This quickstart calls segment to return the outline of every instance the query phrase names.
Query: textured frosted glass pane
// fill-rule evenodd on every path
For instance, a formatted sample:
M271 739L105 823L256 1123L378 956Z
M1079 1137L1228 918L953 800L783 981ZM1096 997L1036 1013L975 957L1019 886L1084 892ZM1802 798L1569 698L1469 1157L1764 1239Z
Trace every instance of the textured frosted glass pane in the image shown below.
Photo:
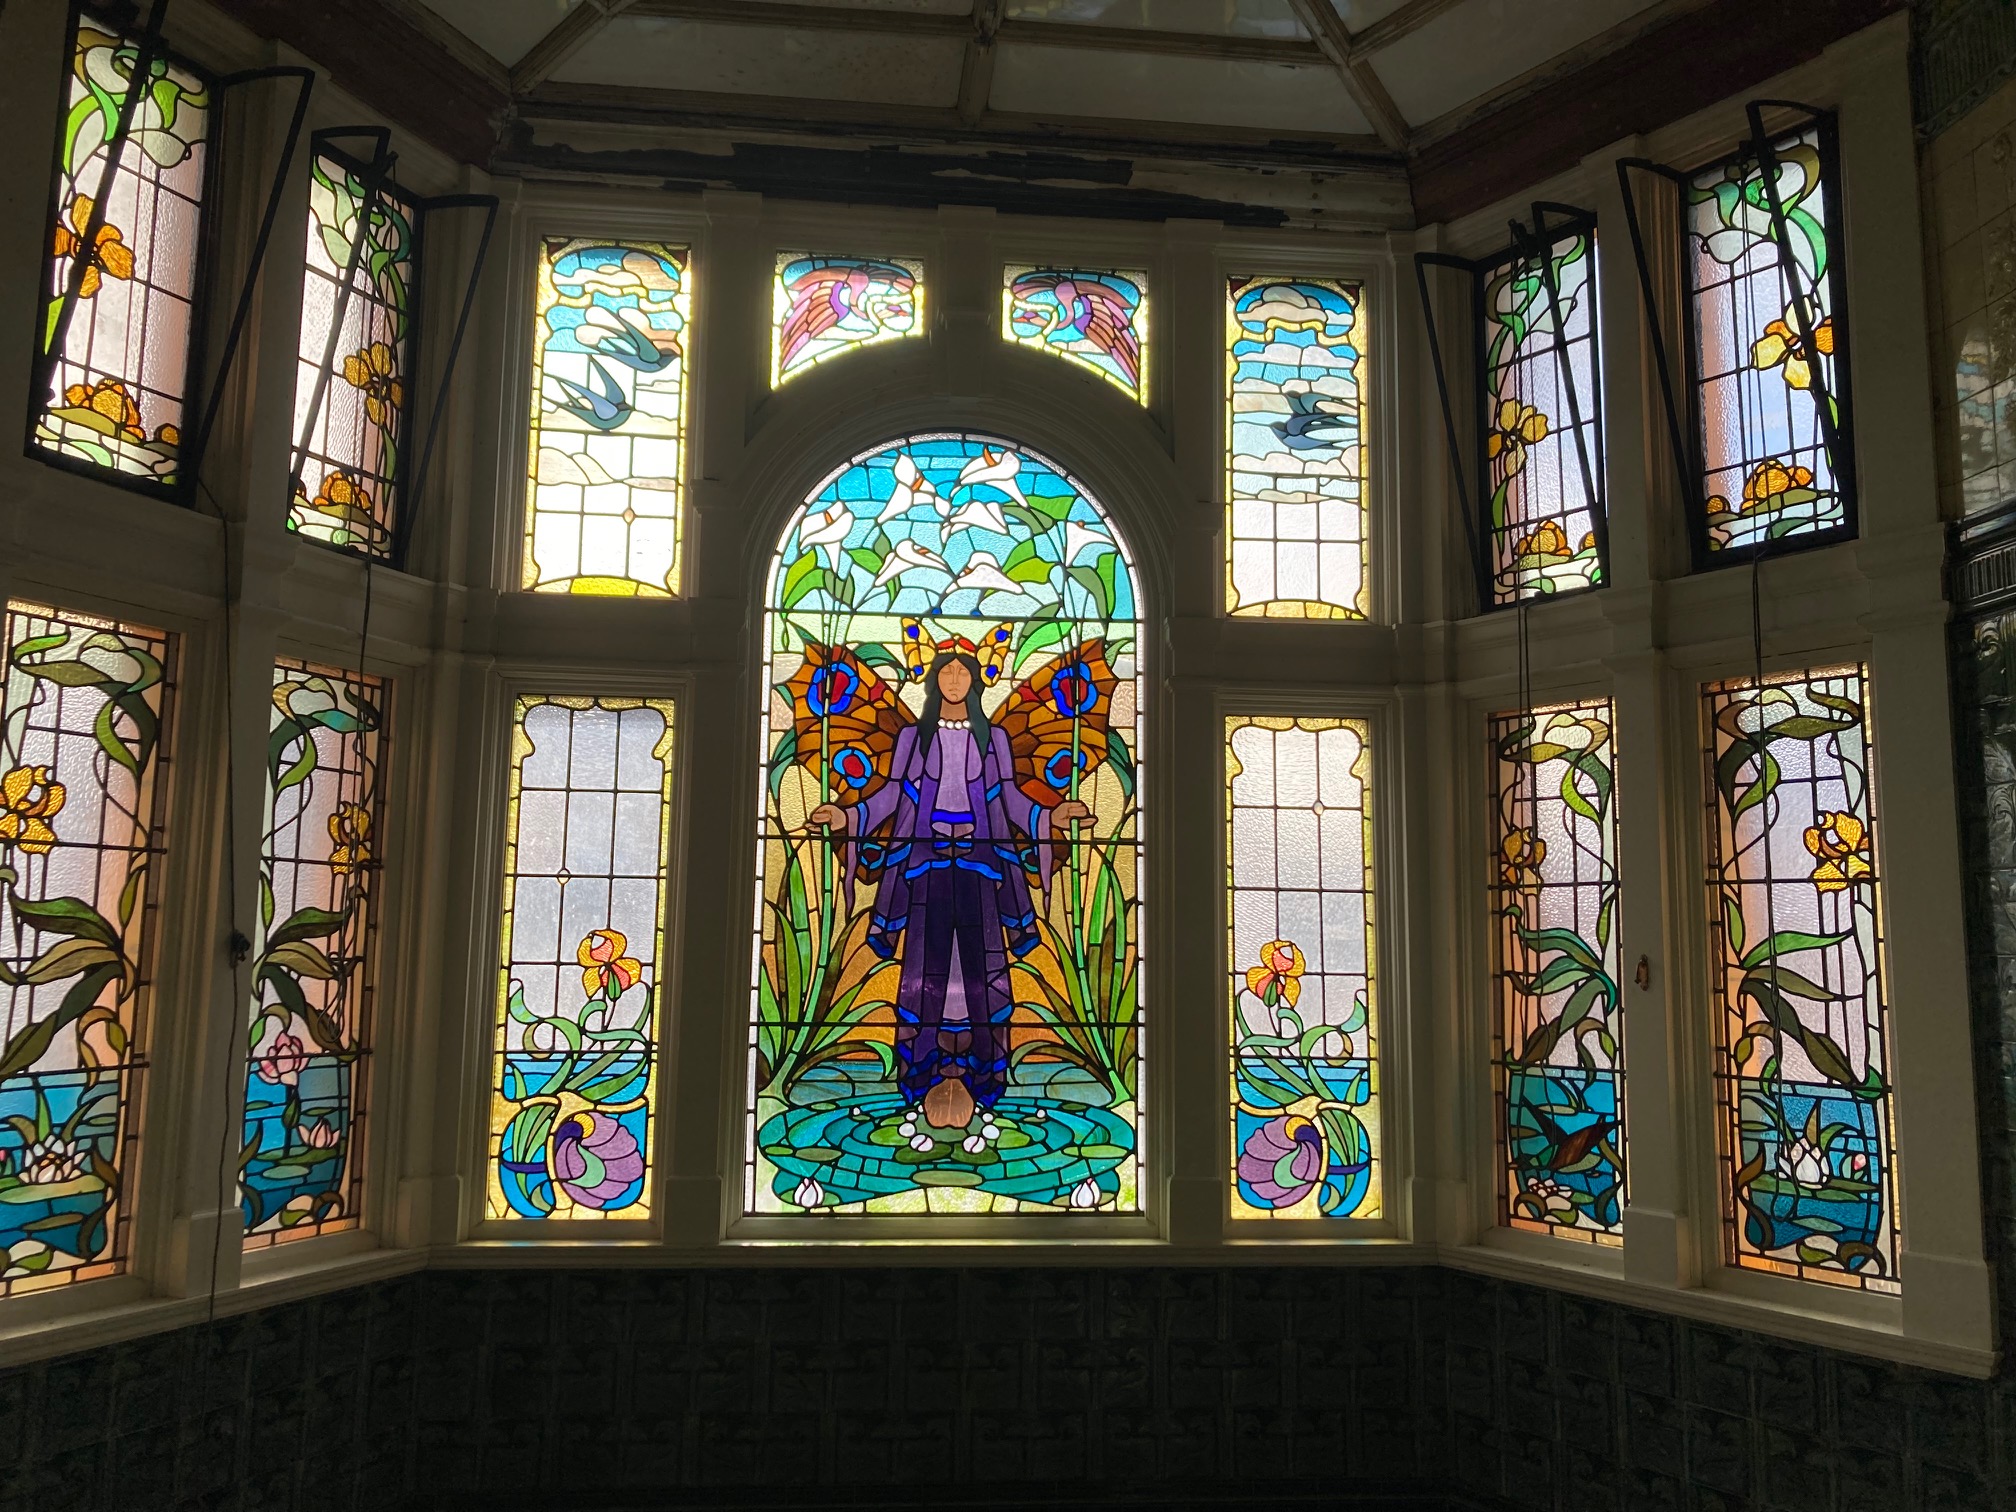
M1376 1218L1382 1210L1375 1032L1371 976L1371 879L1366 869L1368 728L1361 720L1239 716L1226 722L1233 1083L1232 1087L1234 1218Z
M517 748L506 824L515 847L507 879L506 958L501 962L486 1215L501 1220L644 1218L650 1215L660 984L658 975L669 849L672 705L654 701L524 698L516 705Z

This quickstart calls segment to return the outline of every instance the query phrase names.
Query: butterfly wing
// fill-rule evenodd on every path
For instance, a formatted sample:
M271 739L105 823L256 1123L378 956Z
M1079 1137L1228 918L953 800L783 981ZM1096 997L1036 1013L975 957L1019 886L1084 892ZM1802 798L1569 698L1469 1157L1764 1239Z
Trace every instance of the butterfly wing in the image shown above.
M1015 686L994 720L1007 736L1019 789L1034 802L1047 810L1074 796L1091 772L1108 758L1110 709L1117 679L1106 658L1103 639L1093 639L1041 664Z
M773 786L791 765L802 766L817 776L823 769L831 799L844 805L859 803L889 782L896 740L915 717L897 696L895 685L870 666L854 648L807 643L803 664L779 689L791 705L792 728L773 760ZM863 836L856 862L857 874L872 875L880 868L884 843Z

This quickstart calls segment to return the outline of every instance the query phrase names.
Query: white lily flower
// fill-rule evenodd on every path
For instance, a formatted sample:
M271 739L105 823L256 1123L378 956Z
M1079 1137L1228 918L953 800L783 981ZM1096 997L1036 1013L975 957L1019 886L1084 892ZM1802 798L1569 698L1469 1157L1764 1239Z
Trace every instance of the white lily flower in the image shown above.
M1078 522L1066 521L1064 528L1065 535L1063 557L1067 564L1076 560L1079 554L1090 545L1112 549L1114 544L1108 535Z
M824 548L830 566L837 572L841 546L852 529L854 521L852 513L844 502L836 502L827 508L806 516L800 527L799 543L802 548Z
M896 542L890 555L873 581L870 588L879 587L893 579L899 579L909 571L922 568L932 568L952 575L950 564L935 552L912 540L904 539Z
M968 461L960 472L957 482L962 487L986 484L1026 507L1026 499L1017 481L1023 460L1016 454L1005 450L998 453L983 448L981 455Z
M1023 586L1005 575L997 558L990 553L975 551L952 584L952 589L977 589L983 592L994 591L1017 593L1024 591Z
M948 520L948 528L955 529L978 528L1002 535L1009 534L1007 522L998 505L990 500L975 498L969 500Z

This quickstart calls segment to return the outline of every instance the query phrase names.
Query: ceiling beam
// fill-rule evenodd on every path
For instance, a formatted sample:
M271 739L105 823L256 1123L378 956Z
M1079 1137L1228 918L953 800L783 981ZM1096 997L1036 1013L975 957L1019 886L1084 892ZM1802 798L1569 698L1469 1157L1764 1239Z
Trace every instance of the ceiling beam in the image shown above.
M1380 80L1359 51L1358 44L1329 0L1289 0L1291 8L1335 67L1344 86L1384 144L1397 151L1406 150L1409 127Z
M989 110L976 129L961 120L955 108L893 105L744 94L548 82L518 102L517 113L524 122L580 123L694 131L745 138L751 135L803 138L845 133L901 145L932 147L950 144L973 150L1088 152L1164 158L1237 167L1291 167L1343 173L1364 171L1387 177L1401 170L1401 158L1372 137L1135 120L1044 116Z
M513 95L521 94L545 81L570 57L619 15L633 6L636 0L584 0L534 44L509 72Z
M990 95L994 68L996 34L1001 21L1003 0L973 0L971 15L971 33L965 42L956 108L960 119L968 125L977 124L986 111Z
M966 16L740 0L634 0L632 15L756 28L832 31L861 35L969 41L975 33L974 17ZM1001 18L996 15L994 39L1024 45L1127 52L1310 67L1326 66L1327 58L1315 44L1305 41Z
M1407 0L1407 2L1354 35L1358 52L1362 55L1372 54L1418 29L1463 0Z
M472 68L435 37L411 24L384 0L326 0L312 5L296 0L210 0L214 7L262 37L282 40L328 71L331 80L364 104L459 161L484 165L494 152L509 96L494 75Z
M1649 132L1749 90L1904 6L1907 0L1779 0L1762 7L1753 0L1710 0L1549 84L1479 116L1415 152L1412 169L1417 219L1423 224L1449 221L1485 208L1570 168L1589 154L1625 137ZM1690 67L1675 68L1675 58L1690 59Z

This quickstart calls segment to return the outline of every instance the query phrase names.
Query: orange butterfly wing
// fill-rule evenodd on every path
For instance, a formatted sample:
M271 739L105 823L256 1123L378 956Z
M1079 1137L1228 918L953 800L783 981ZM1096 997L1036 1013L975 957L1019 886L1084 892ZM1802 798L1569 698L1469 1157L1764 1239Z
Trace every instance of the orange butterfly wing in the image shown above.
M834 800L851 803L871 795L888 781L896 740L914 718L897 696L895 686L863 661L853 648L808 643L801 667L779 688L790 701L793 719L789 761L818 772L823 765Z
M1073 767L1080 785L1107 758L1110 711L1117 678L1106 659L1104 639L1094 639L1044 662L1016 685L994 719L1007 736L1020 790L1038 805L1048 809L1074 796Z

